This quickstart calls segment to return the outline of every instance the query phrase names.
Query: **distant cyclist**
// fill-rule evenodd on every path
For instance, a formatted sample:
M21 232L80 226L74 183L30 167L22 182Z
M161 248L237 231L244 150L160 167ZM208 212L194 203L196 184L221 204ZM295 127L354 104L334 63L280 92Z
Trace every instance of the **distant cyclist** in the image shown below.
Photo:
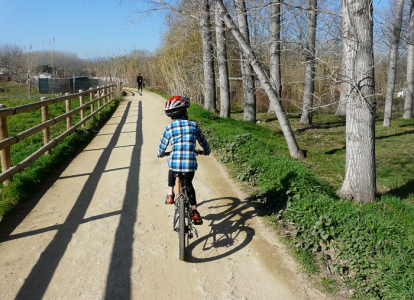
M196 194L192 183L197 167L197 163L195 151L197 140L203 150L205 155L210 155L210 147L201 130L196 122L188 121L188 116L187 109L190 104L190 99L179 96L174 96L167 101L164 109L167 116L172 118L173 122L166 127L158 145L158 149L157 154L158 158L163 157L168 145L171 144L171 152L168 161L169 172L168 175L168 190L165 202L167 204L174 204L174 189L176 178L175 173L185 173L184 179L188 197L193 210L191 217L195 224L202 224L202 219L197 209Z

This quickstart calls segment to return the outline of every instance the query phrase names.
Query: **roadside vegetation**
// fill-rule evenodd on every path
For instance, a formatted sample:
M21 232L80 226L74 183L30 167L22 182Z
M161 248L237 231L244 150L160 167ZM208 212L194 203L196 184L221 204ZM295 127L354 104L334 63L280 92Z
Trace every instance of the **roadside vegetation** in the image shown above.
M15 175L12 181L7 185L1 185L0 200L0 216L4 216L11 211L20 202L26 200L28 196L33 195L50 176L52 170L59 169L62 165L70 161L77 152L89 143L96 134L101 126L108 120L119 104L118 99L89 122L87 124L85 128L80 128L52 149L51 154L42 156L22 172ZM49 98L57 97L54 95L40 95L33 90L31 99L28 99L27 92L27 87L14 82L0 83L0 88L6 91L0 93L0 104L4 104L7 107L13 107L39 101L41 96L46 96ZM12 146L11 149L12 165L15 165L43 146L43 140L42 131L27 139ZM41 109L29 112L8 118L8 124L9 136L14 135L38 124L41 123ZM56 137L66 130L66 122L59 122L51 127L52 138ZM50 107L50 117L55 117L65 112L65 103L60 103ZM74 115L73 122L78 122L80 119L79 113ZM79 102L73 100L73 108L79 107Z
M190 118L198 121L219 159L229 167L235 178L245 182L250 195L249 200L276 229L291 247L293 255L303 264L305 270L315 278L325 292L349 295L353 299L414 299L414 210L414 188L413 184L414 162L412 151L414 128L414 120L395 119L392 128L382 128L382 120L377 118L377 168L379 192L376 202L363 205L337 198L335 193L343 180L345 160L345 126L343 118L329 114L315 115L313 126L300 125L293 114L290 119L301 148L307 150L307 158L303 161L291 159L283 137L274 116L259 114L259 124L253 124L233 119L241 118L236 111L232 119L224 119L193 104L190 108Z

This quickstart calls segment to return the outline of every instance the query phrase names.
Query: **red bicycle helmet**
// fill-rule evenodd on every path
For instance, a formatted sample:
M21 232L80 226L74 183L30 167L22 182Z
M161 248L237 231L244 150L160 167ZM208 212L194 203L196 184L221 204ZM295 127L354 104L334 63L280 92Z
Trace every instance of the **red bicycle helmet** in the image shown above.
M168 117L179 117L185 114L186 109L190 106L190 99L185 97L178 96L174 96L168 100L165 105L164 111Z

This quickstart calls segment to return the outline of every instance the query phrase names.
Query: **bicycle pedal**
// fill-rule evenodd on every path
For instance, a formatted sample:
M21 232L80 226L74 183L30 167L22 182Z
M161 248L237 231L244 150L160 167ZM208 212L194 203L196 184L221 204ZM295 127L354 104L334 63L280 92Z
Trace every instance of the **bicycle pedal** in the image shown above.
M203 220L193 220L193 224L196 225L202 225L203 224Z

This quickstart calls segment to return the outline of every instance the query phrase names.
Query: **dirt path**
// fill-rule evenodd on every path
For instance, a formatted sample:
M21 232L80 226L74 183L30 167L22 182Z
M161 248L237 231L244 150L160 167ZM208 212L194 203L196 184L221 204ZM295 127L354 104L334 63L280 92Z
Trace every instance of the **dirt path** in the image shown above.
M278 299L283 300L328 299L313 289L297 271L297 267L287 256L282 245L245 204L243 196L213 157L200 157L194 184L198 195L199 209L204 217L204 225L199 227L199 238L191 241L188 262L178 261L178 241L176 233L172 231L172 219L173 207L164 205L163 200L166 190L167 165L166 159L156 159L156 147L164 127L170 121L162 112L164 99L146 91L141 95L135 92L129 94L108 123L86 149L76 157L24 218L18 215L0 222L0 299L145 299L185 299ZM17 224L10 231L10 224Z

